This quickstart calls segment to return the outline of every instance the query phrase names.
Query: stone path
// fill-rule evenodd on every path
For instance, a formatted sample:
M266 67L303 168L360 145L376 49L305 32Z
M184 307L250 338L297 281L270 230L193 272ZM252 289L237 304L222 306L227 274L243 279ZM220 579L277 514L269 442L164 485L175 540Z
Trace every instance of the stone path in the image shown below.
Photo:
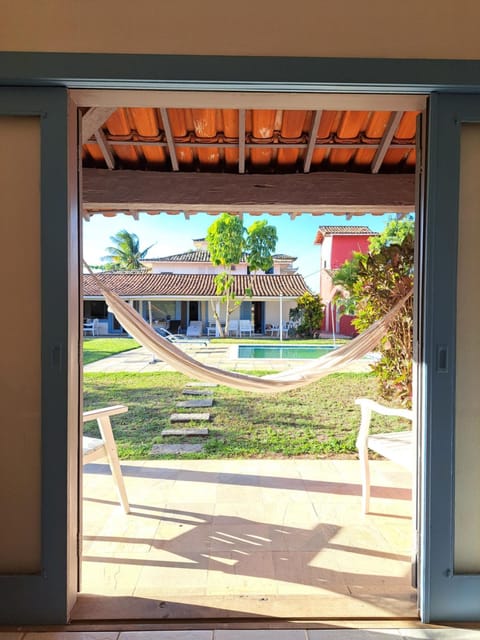
M202 444L179 444L159 444L153 445L151 452L153 454L159 455L160 454L174 454L193 453L202 452L204 445Z
M213 391L206 389L196 389L190 388L186 387L188 388L183 389L182 393L185 395L193 395L197 396L201 395L206 396L211 396L213 395Z
M170 415L170 422L180 422L201 421L210 421L211 417L210 413L175 413Z
M184 429L164 429L161 433L162 436L205 436L209 434L208 428L186 428Z
M213 398L209 398L205 399L195 400L180 401L176 402L176 408L205 408L212 407L213 403Z
M186 385L182 392L183 395L198 396L203 396L201 398L176 402L176 407L188 409L197 408L208 408L213 406L213 392L210 388L218 386L216 383L202 382L191 382ZM177 443L171 444L156 444L151 448L151 454L172 454L193 453L201 452L205 446L200 443L193 444ZM187 413L189 412L181 412L177 413L172 413L170 417L170 422L174 423L185 422L207 422L211 420L211 414L207 412ZM165 429L161 432L162 437L168 437L175 436L182 437L209 436L209 428L194 428Z

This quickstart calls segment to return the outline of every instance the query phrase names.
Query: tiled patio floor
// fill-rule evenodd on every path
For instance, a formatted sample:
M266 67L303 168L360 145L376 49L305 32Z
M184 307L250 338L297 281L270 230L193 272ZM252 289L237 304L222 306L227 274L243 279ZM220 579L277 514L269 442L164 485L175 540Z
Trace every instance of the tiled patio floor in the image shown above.
M133 511L126 516L118 505L112 481L105 463L84 467L84 526L82 595L72 614L74 619L236 618L262 616L288 618L416 618L415 591L410 587L411 509L409 474L388 461L372 461L372 514L361 514L358 460L297 459L256 460L185 460L121 462Z

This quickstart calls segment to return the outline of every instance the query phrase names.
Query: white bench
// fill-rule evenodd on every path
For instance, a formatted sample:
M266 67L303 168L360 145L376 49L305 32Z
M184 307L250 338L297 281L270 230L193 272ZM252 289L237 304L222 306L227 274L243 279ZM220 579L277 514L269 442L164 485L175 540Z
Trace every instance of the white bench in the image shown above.
M83 463L87 464L102 458L107 458L119 497L119 499L125 513L129 513L130 509L120 465L117 452L117 449L113 435L110 420L110 416L121 414L128 411L128 407L124 405L116 405L110 407L83 412L83 423L96 419L100 430L101 438L94 438L83 435Z
M413 410L386 407L368 398L356 398L355 403L361 406L361 422L356 444L359 454L361 465L362 493L362 505L364 513L368 513L370 500L370 476L368 450L371 450L409 470L413 471L415 458L413 436L413 430L369 435L369 431L372 412L390 416L402 417L413 421Z

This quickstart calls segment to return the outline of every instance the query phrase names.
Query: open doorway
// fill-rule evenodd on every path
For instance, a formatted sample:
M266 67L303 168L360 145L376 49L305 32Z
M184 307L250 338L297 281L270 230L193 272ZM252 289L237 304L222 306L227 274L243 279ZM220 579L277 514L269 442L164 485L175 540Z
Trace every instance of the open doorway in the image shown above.
M105 570L105 565L111 565L114 575L133 574L134 589L130 594L120 592L123 597L128 599L129 617L136 618L159 617L154 614L159 599L169 601L169 614L179 618L204 616L215 617L244 617L262 615L268 617L332 617L332 606L339 612L344 612L345 602L360 604L357 609L352 608L352 617L360 617L362 611L371 617L386 615L376 604L368 608L367 602L374 593L378 602L382 584L387 599L392 600L392 593L400 593L396 603L388 612L388 617L395 616L410 617L415 615L414 593L405 577L405 570L410 561L411 538L407 532L408 526L403 528L403 533L408 539L408 549L378 552L380 538L387 539L389 530L392 538L398 536L404 522L409 520L408 510L387 515L387 526L383 533L373 533L368 527L360 526L364 535L363 539L354 543L341 539L340 530L347 529L347 521L358 529L359 511L349 510L348 518L341 508L338 522L331 517L322 522L328 527L317 528L313 518L307 523L301 521L303 517L291 510L289 522L285 521L285 510L275 514L272 522L264 522L244 511L248 505L255 504L255 493L264 488L267 500L272 506L283 500L292 503L301 502L300 494L308 494L308 488L319 493L323 507L330 507L338 513L339 509L330 504L327 496L340 495L343 506L350 501L353 505L358 499L356 485L357 478L354 464L329 463L326 467L328 472L320 471L314 460L308 460L309 471L300 470L294 463L287 472L285 462L280 473L271 466L243 462L243 469L232 472L235 462L227 461L224 466L211 472L196 472L175 462L164 463L160 473L154 471L155 465L143 464L142 471L133 472L128 484L138 484L147 477L153 480L152 487L154 491L159 491L159 485L171 484L172 494L163 505L154 504L151 510L142 516L151 528L157 526L159 522L178 532L174 535L178 543L191 549L197 544L193 557L183 550L181 554L175 553L174 545L167 549L157 542L158 558L150 558L150 575L146 584L135 593L141 573L148 574L147 562L140 564L138 557L139 545L145 545L155 549L155 536L150 533L141 534L137 532L129 533L132 523L113 512L116 507L107 497L103 503L112 511L112 518L106 529L98 529L84 547L84 555L88 545L91 555L94 545L99 544L100 552L89 557L95 573L99 571L106 577L110 572ZM294 173L298 172L299 162L305 171L307 158L310 165L314 163L315 153L324 154L321 159L317 159L320 168L327 157L337 158L335 162L343 162L345 167L353 166L358 151L365 153L364 163L370 167L383 145L383 160L389 152L402 158L404 169L410 165L410 171L400 174L411 179L414 163L414 140L397 144L397 149L389 149L396 130L401 119L398 115L396 120L390 115L385 119L382 136L377 144L370 142L372 149L366 149L363 143L344 142L344 149L340 148L342 143L332 141L339 131L331 129L331 142L318 142L322 115L318 109L312 111L304 139L290 144L290 148L286 148L280 138L274 142L265 142L265 137L258 145L265 145L259 149L253 146L235 150L238 167L245 163L245 152L247 148L264 160L267 153L270 158L296 153L295 161L289 160L284 164L294 167ZM214 513L201 511L202 500L198 501L196 506L188 503L184 494L180 501L184 506L172 505L175 482L178 490L185 481L188 486L184 487L192 499L196 486L205 503L205 495L211 496L207 502L213 505ZM371 591L363 577L368 573L365 569L359 571L352 563L353 554L362 557L361 561L371 569L375 556L380 559L383 570L379 570L379 580ZM169 587L167 596L163 588L165 577L173 565L177 566L188 587L175 595L175 588ZM223 574L225 586L223 592L212 598L207 594L209 569L213 573ZM218 493L218 485L222 491L230 491L229 503L236 506L232 514L227 515L232 520L227 523L225 512L219 514L217 508L222 502ZM400 481L400 492L396 486L391 487L398 496L393 499L403 503L403 508L407 504L408 488L403 477ZM200 320L199 306L194 310L190 301L187 305L183 300L180 304L180 312L184 311L189 320ZM123 607L126 601L119 599L110 611L110 616L102 609L101 617L126 617ZM142 149L141 153L136 152L138 161L149 162L144 147L151 153L153 146L140 144L147 141L138 139L132 149ZM165 129L165 140L162 147L166 163L175 140ZM256 327L264 322L262 302L257 300L254 304ZM228 152L233 150L227 143L216 140L207 144L218 144L219 153L227 162ZM350 215L360 213L358 204L343 205L339 202L336 206L338 211L343 207L350 210ZM161 110L162 123L171 122L174 108ZM389 573L393 587L386 585L383 572L390 561L393 565ZM110 214L114 205L115 212L127 209L132 214L131 201L128 207L108 202ZM195 162L201 163L201 153L207 143L200 143L195 156ZM82 607L86 599L80 598L76 616L81 618L85 611ZM241 500L238 493L241 484L253 491L252 495L247 491ZM299 201L297 195L297 206L318 207L318 203ZM174 150L177 160L190 147L184 146ZM344 579L346 574L354 574L353 589ZM238 576L242 577L245 588L232 588L232 583L238 583ZM248 553L252 547L258 547L263 553L263 560L259 554ZM110 552L110 561L105 550L116 545L115 538L121 546ZM125 558L125 545L130 546L131 554L130 559ZM104 595L113 595L109 585L105 583ZM271 203L271 207L278 216L280 204ZM97 213L86 204L86 216ZM277 564L273 563L272 554L279 550ZM103 502L95 488L95 498L90 501ZM265 584L266 577L277 584L273 587ZM107 212L107 206L97 204L96 209ZM261 579L251 592L251 583L257 578ZM328 553L333 550L339 555L333 560ZM212 526L215 515L220 516L213 531ZM236 526L236 534L224 529ZM292 606L287 612L284 607L287 600ZM102 150L99 162L107 161ZM408 209L408 205L397 205L397 209ZM292 210L293 218L303 211ZM115 148L114 140L108 141L108 146ZM178 556L166 558L161 552ZM116 589L120 581L112 577ZM279 583L288 586L282 590L277 587ZM307 595L309 601L305 610L305 600ZM363 120L367 119L367 112L363 112ZM258 466L264 466L266 470L261 472ZM234 550L226 552L233 543ZM249 129L245 118L245 132ZM123 527L123 531L119 536L117 531ZM274 579L284 575L284 580ZM112 176L107 175L105 179L109 181ZM171 585L171 577L165 579ZM118 145L124 149L129 145ZM211 491L215 485L215 496ZM188 588L191 595L186 598ZM89 138L87 144L93 146ZM182 201L182 211L186 208ZM402 575L394 575L397 570ZM143 488L140 495L145 496ZM355 118L358 112L352 112ZM242 129L239 123L237 131ZM175 163L171 159L172 169ZM344 553L343 559L337 559ZM369 536L371 541L365 543ZM337 114L338 122L342 121ZM130 143L134 140L123 140ZM136 500L137 505L143 502ZM326 204L319 207L325 209ZM309 145L309 140L315 141ZM97 558L103 558L104 563ZM213 482L214 477L219 481ZM360 126L359 131L364 132ZM385 126L390 122L390 127ZM286 492L291 492L287 497Z

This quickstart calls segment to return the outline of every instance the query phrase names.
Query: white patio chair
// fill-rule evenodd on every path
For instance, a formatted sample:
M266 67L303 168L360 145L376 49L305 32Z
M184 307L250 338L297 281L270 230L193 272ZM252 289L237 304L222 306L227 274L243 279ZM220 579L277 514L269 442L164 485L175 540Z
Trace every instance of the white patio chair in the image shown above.
M201 337L202 333L202 322L200 321L191 321L188 326L187 328L186 335L188 337Z
M369 435L369 431L372 412L376 412L382 415L402 417L413 421L413 410L386 407L368 398L356 398L355 403L361 406L361 422L356 444L359 454L361 465L362 495L362 505L364 513L368 513L370 500L370 476L368 450L371 450L407 469L413 471L414 463L413 430Z
M274 337L279 335L279 324L277 323L270 323L272 324L267 324L265 328L265 335L270 335L268 336Z
M234 319L230 320L228 330L228 336L232 335L236 337L240 336L239 335L239 321Z
M94 336L98 335L98 326L99 322L96 318L94 319L85 321L83 325L83 335L85 336L90 332L92 336Z
M252 336L252 325L250 320L246 319L241 319L239 322L239 334L240 336L245 335Z
M110 420L110 416L117 415L128 411L128 407L124 405L116 405L110 407L83 412L83 423L96 419L100 432L101 438L96 438L83 436L83 463L87 464L102 458L107 458L118 494L120 503L125 513L129 513L130 509L118 456L117 449L113 435Z
M214 336L218 335L217 334L217 330L216 323L212 322L210 322L207 326L206 330L207 332L207 337Z

